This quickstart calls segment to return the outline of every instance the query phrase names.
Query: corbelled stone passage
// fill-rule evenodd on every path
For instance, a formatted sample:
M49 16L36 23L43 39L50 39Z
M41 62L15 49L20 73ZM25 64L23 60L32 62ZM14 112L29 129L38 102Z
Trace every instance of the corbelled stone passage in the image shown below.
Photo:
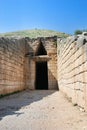
M71 36L65 39L55 37L49 37L41 38L31 39L27 37L23 38L8 38L0 37L0 95L22 90L27 88L32 90L37 89L58 89L58 85L59 85L59 89L65 93L72 101L75 105L78 105L86 110L87 110L87 37L84 32L84 34L77 36ZM56 46L57 44L58 42L58 47Z
M37 39L21 38L12 38L0 37L0 95L22 90L27 88L32 89L57 89L57 50L56 46L57 42L57 37L38 38Z
M82 34L82 35L77 36L73 36L69 37L66 39L58 39L58 82L60 90L66 94L72 101L75 105L78 105L86 110L87 110L87 36L86 36Z

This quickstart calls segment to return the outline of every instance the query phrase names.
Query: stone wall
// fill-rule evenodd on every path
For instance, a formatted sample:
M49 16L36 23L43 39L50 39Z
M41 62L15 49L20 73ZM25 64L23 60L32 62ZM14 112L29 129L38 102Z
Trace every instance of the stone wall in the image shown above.
M72 101L74 105L78 105L86 110L87 110L87 36L82 34L83 35L67 37L69 38L66 39L61 39L61 38L57 40L57 37L50 37L33 39L25 38L5 38L1 37L0 40L0 95L22 90L27 88L31 89L35 89L36 68L36 60L42 60L46 61L47 59L48 77L48 89L58 89L58 86L60 90L66 94ZM38 57L36 54L40 45L40 41L41 41L47 53L48 54L42 57ZM58 41L58 47L55 46ZM57 83L58 80L58 84Z
M58 89L58 85L60 90L66 94L72 101L74 105L78 104L77 105L87 110L87 36L82 34L83 35L67 37L69 38L66 39L62 39L60 37L57 41L57 37L50 37L33 39L25 38L6 38L0 37L0 95L22 90L27 88L31 89L35 89L36 69L36 64L37 60L42 61L47 61L48 75L48 89ZM45 56L37 56L36 53L38 50L39 45L40 47L40 41L41 41L47 53ZM58 41L58 47L55 46Z
M79 36L73 36L69 37L66 39L58 39L58 79L59 89L63 92L71 99L75 106L76 104L86 110L87 110L87 36L81 35Z
M27 87L27 83L29 78L29 74L30 73L26 73L26 71L28 72L29 70L28 66L27 68L28 63L28 59L26 57L25 59L25 54L29 51L28 46L25 42L25 40L23 39L10 38L9 40L9 38L5 38L1 37L0 40L0 95L3 94L11 93L17 91L25 89Z
M48 81L49 89L58 89L57 78L57 45L56 47L57 43L57 37L49 37L51 38L47 38L46 37L45 42L44 44L47 51L47 55L51 58L50 59L48 62Z

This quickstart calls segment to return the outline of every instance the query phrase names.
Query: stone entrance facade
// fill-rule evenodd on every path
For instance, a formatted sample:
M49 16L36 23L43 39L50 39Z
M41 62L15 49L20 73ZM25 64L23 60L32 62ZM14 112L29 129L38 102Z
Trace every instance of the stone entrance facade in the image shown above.
M57 37L50 37L33 39L27 38L29 37L23 38L8 38L0 37L0 95L22 90L27 88L30 89L34 90L35 89L57 89L57 49L56 44L57 46Z
M30 40L29 38L26 38L26 42L29 44L31 49L28 50L30 50L28 54L27 53L27 57L29 60L30 76L29 82L30 80L29 85L29 89L58 89L57 80L57 46L56 48L57 42L57 38L55 37L49 37L45 38L39 38Z

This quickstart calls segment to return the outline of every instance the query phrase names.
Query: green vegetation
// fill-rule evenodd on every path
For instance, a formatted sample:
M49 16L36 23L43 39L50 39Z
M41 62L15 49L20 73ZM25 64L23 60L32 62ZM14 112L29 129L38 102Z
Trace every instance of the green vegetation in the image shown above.
M77 30L73 33L76 35L82 34L83 32L87 32L87 29L82 29L84 30Z
M22 31L12 32L0 34L0 36L10 37L14 36L15 37L19 36L22 37L28 37L33 38L42 37L46 37L55 36L64 38L70 35L63 33L55 31L49 30L42 30L38 29L34 29L32 30L26 30Z
M82 31L80 30L76 30L74 33L75 35L82 34Z

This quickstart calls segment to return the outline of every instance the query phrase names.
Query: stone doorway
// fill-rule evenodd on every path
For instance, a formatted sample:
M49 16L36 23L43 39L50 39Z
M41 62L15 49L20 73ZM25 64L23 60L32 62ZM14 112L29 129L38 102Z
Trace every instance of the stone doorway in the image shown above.
M38 89L43 90L47 90L48 88L48 72L47 61L46 56L47 58L47 52L44 46L43 45L42 41L41 40L40 38L39 43L39 44L36 50L35 57L36 55L36 64L35 62L36 67L35 82L35 88Z
M36 78L35 85L36 89L45 90L49 89L48 88L48 73L47 62L46 61L44 62L36 62Z

